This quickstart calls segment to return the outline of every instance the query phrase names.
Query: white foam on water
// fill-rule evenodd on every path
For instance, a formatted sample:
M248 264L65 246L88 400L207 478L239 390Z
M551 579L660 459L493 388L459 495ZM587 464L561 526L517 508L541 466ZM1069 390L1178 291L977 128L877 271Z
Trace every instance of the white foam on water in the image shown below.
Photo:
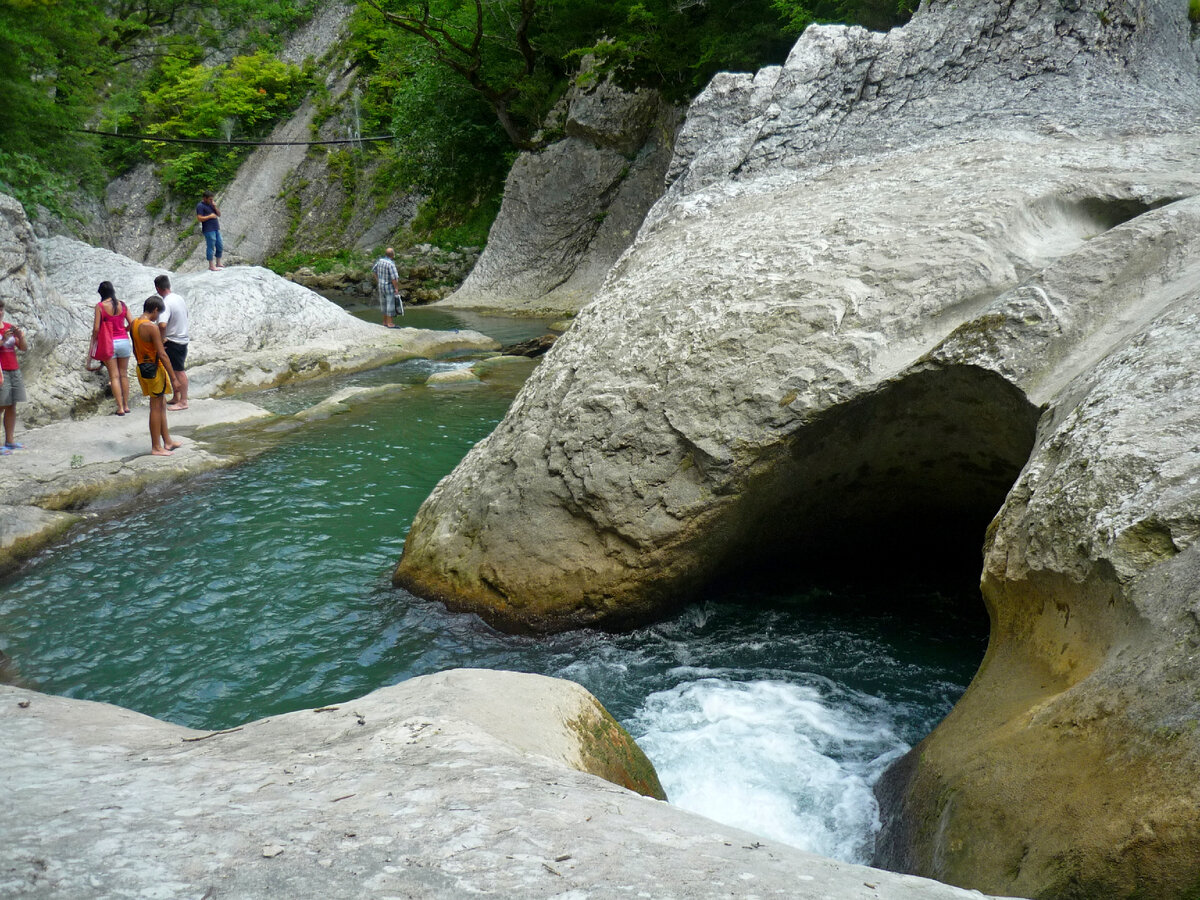
M878 809L871 787L886 765L909 748L895 733L893 714L884 701L816 679L808 685L778 680L742 681L708 676L650 695L635 715L635 738L653 762L671 802L715 820L819 854L850 862L868 862L879 826Z

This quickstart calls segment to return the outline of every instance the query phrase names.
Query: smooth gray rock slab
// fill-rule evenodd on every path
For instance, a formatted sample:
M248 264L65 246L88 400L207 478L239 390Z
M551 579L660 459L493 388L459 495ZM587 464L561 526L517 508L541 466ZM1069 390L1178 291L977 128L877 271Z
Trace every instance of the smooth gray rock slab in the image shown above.
M0 506L0 573L6 571L31 552L61 534L79 520L79 516L65 512L43 510L32 506L19 506L6 503ZM4 496L8 499L9 495L6 490Z
M172 477L214 466L219 461L190 436L199 428L245 422L271 415L266 410L244 401L205 399L192 401L187 410L167 413L172 436L184 443L171 457L151 457L147 405L139 402L127 416L97 416L86 419L59 422L17 432L24 449L5 457L0 468L0 491L12 503L62 505L68 497L79 503L91 496L134 490L155 474Z

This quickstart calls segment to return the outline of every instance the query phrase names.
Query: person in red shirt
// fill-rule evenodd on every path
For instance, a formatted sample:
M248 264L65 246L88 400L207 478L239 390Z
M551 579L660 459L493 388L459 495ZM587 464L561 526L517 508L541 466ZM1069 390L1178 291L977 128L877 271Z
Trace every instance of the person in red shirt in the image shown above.
M0 299L0 370L3 374L0 384L0 415L2 415L4 432L4 443L0 450L0 455L8 455L15 450L23 449L23 446L15 441L16 402L26 402L26 395L17 357L17 351L27 351L27 343L24 330L11 323L4 321L4 302Z

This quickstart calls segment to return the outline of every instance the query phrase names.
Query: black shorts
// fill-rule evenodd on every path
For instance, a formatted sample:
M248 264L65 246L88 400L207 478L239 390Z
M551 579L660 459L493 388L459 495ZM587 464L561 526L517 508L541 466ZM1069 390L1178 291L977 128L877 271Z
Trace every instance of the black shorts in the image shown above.
M185 365L188 349L188 345L169 341L164 341L164 348L171 363L172 367L176 372L185 371Z

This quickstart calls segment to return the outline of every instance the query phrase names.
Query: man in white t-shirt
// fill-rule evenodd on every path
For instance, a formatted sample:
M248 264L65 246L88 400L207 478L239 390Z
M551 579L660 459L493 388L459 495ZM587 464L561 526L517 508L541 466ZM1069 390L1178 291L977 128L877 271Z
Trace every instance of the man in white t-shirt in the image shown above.
M183 297L172 292L168 276L164 274L156 277L154 282L156 292L162 299L166 307L157 321L163 333L164 348L178 377L178 382L174 395L168 402L167 409L173 411L188 409L188 379L185 369L189 340L188 328L189 324L188 313Z

